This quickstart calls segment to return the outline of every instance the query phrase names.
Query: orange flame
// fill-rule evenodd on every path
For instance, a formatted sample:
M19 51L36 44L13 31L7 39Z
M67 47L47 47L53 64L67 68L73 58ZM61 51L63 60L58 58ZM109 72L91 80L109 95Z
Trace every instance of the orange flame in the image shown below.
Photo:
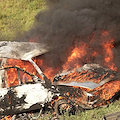
M96 34L94 32L93 34L90 38L89 36L90 42L88 43L83 42L75 43L75 47L74 47L69 55L68 57L67 55L67 61L62 65L62 68L56 67L58 68L54 68L50 66L49 67L49 63L46 64L44 61L44 58L39 57L35 57L34 60L39 67L40 67L43 72L49 79L55 76L59 71L61 68L64 72L64 70L68 70L81 67L83 64L88 63L93 63L93 59L94 59L100 55L103 57L103 58L100 60L104 62L104 65L113 70L117 70L117 68L116 68L113 60L114 58L113 50L114 46L113 45L114 39L113 39L108 31L102 31L101 34L100 39L105 42L99 43L101 48L104 52L102 53L98 51L99 50L93 48L91 45L92 42L95 42L95 38ZM7 66L17 66L23 69L24 69L29 72L40 77L41 78L40 76L35 69L31 63L26 61L9 59L8 62ZM18 84L17 71L14 69L10 69L12 70L7 71L7 80L8 86L18 85L16 84ZM23 83L27 80L31 80L31 77L25 74L21 73L19 74L23 77L21 78L23 82ZM72 45L71 47L73 47ZM98 64L100 64L99 62ZM33 38L32 39L33 41Z
M34 58L34 62L36 62L36 63L41 69L48 79L49 79L55 75L56 73L57 75L57 73L59 69L60 68L53 68L44 63L44 58L36 57Z
M2 119L0 120L11 120L13 118L11 116L7 116Z
M81 42L77 43L71 52L72 53L68 56L67 57L67 61L62 65L62 69L64 70L68 70L72 68L72 69L81 67L83 65L84 61L84 59L86 63L90 63L89 58L90 57L97 57L100 53L103 57L103 59L104 65L113 70L117 70L117 68L116 68L113 60L114 58L113 50L114 46L113 44L114 40L115 39L111 38L110 33L107 31L103 31L101 34L100 40L101 39L105 41L103 42L102 43L102 48L104 52L102 53L93 49L91 51L91 48L90 43ZM102 90L102 92L100 91L96 92L95 95L99 95L101 98L102 99L109 100L120 88L120 81L113 81L109 83L107 83L103 86L102 87L100 86ZM64 81L68 81L66 82L73 81L80 81L91 80L97 83L99 83L101 79L103 79L107 73L105 75L101 76L97 79L96 79L92 77L96 75L91 73L85 74L83 74L88 72L86 71L84 71L80 73L75 72L71 73L68 74L70 75L64 76ZM12 59L8 59L7 67L8 66L17 66L23 69L24 69L30 73L31 73L40 77L35 69L31 63L26 61ZM38 57L34 58L34 62L41 68L43 72L49 79L59 72L59 68L53 68L45 64L43 59ZM7 70L7 81L8 87L18 85L18 79L17 72L15 68L14 68ZM26 81L31 81L32 78L26 74L20 72L21 79L24 84L25 82ZM85 102L87 98L83 96L83 97L78 98L77 96L74 100L78 102L81 101ZM93 33L92 38L89 39L91 39L90 42L94 42L95 33ZM84 88L82 88L86 91L90 91L90 89ZM31 39L30 41L33 42L37 41L37 37L36 40ZM64 98L59 96L57 100ZM6 120L8 120L12 117L6 117ZM69 92L66 93L66 94L71 97L73 97L69 95ZM73 87L76 89L78 89L78 87ZM100 87L96 88L94 89L100 89L98 88ZM75 95L76 93L72 94ZM78 93L79 95L79 90ZM112 91L111 89L112 87Z
M81 59L83 59L81 58L87 54L85 50L85 49L87 45L84 43L79 43L79 46L75 46L75 47L72 51L70 56L67 58L67 62L62 66L63 68L63 70L65 70L69 69L70 66L72 66L72 68L77 68L81 66L80 62L78 61Z
M101 59L101 61L103 61L105 66L112 70L113 70L117 71L117 67L115 67L114 60L113 62L114 56L113 52L114 44L113 46L114 39L113 39L108 31L102 31L100 38L102 40L98 41L99 43L101 48L98 48L103 50L103 53L102 53L96 49L96 51L91 45L92 42L96 42L95 37L95 33L94 32L92 38L88 38L90 39L90 42L88 43L82 42L76 43L76 44L70 55L69 57L68 55L67 62L62 66L63 68L63 70L69 70L70 67L72 67L72 69L80 67L85 63L91 63L95 62L92 60L94 59L98 56L101 55L101 56L105 58ZM101 42L102 41L105 41L103 42L102 43L101 45ZM101 62L102 63L97 63L99 64L103 63Z
M106 42L106 39L103 43L103 48L105 53L104 57L106 57L104 59L106 67L107 66L111 69L117 71L117 67L115 67L115 65L113 61L114 56L113 53L112 49L114 48L113 41L114 43L114 39L109 37L111 36L110 35L108 31L103 31L102 33L102 37L107 37L108 40Z
M3 66L5 67L16 66L23 69L27 71L29 71L29 73L31 73L35 75L37 73L35 69L31 64L32 63L30 63L26 61L19 60L13 59L8 59L7 63L8 64ZM19 81L18 80L17 70L14 68L10 68L12 69L7 70L7 81L8 87L18 85ZM19 72L21 81L24 83L25 83L25 80L27 82L32 80L31 76L27 75L27 74L20 71Z

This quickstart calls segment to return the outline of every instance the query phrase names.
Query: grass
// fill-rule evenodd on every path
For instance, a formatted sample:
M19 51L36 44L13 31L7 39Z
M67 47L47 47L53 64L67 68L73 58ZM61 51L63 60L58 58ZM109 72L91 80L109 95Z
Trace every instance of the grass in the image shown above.
M3 38L7 40L13 40L16 33L16 32L23 31L27 31L32 26L34 19L35 15L40 11L44 10L46 8L45 3L45 1L43 0L0 0L0 10L1 8L0 13L0 33Z
M80 112L75 115L68 116L66 113L64 116L59 116L60 120L103 120L101 119L105 116L103 115L111 114L117 112L119 112L120 110L120 101L116 101L112 103L107 107L103 108L96 108L91 110L87 110L84 112ZM50 114L46 115L45 117L41 118L38 119L40 120L49 120L50 119L52 115Z
M26 31L30 29L34 21L34 18L37 13L46 9L45 0L0 0L0 33L3 39L4 38L6 40L13 40L16 33L17 32L22 31ZM64 116L60 116L60 119L63 120L100 120L102 119L104 115L120 111L120 102L118 101L115 102L110 104L109 107L105 108L96 108L92 110L87 110L84 112L74 115L70 116L66 115L63 117ZM47 120L52 116L49 114L43 118L39 118L39 120Z

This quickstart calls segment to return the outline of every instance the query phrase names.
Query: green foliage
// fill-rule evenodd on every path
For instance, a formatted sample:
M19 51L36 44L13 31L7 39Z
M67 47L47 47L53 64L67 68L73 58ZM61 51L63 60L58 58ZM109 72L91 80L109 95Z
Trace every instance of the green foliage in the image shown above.
M45 2L45 0L0 0L0 10L1 8L0 15L0 32L5 39L8 40L12 40L14 37L16 33L16 32L23 31L27 31L32 25L33 24L35 15L39 12L45 9L46 9Z

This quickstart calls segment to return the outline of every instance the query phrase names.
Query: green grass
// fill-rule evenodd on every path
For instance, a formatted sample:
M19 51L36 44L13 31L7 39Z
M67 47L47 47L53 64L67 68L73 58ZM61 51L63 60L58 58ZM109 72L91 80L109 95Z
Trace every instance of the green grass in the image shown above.
M27 31L32 25L33 24L35 15L40 11L42 11L46 8L45 3L45 1L43 0L0 0L0 33L3 38L4 36L4 39L9 40L13 40L16 33L16 32L23 31Z
M46 9L45 0L0 0L0 36L6 40L13 40L15 36L16 33L20 31L26 31L30 29L34 21L34 18L37 13ZM116 103L112 103L106 108L96 108L92 110L87 110L84 112L80 113L76 115L69 116L65 115L65 117L61 116L60 117L61 120L100 120L102 119L104 115L120 111L120 102L118 101L114 102ZM44 117L39 119L40 120L46 120L50 118L52 116L49 114Z
M112 103L107 107L101 108L96 108L91 110L87 110L84 112L80 112L75 115L71 115L70 117L67 115L63 116L59 116L60 120L102 120L102 119L104 116L105 115L113 113L118 112L120 111L120 101L116 101ZM41 118L38 119L40 120L49 120L50 119L52 115L50 114L46 115L45 117Z

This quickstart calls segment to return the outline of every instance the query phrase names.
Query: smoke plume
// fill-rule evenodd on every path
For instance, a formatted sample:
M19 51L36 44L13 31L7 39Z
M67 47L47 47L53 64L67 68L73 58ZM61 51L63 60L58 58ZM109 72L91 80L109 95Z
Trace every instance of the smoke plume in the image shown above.
M101 47L101 43L105 41L105 37L101 37L101 32L104 31L108 31L110 35L107 35L109 42L109 39L114 38L115 41L113 42L114 48L113 47L114 57L114 61L116 65L120 68L119 61L120 63L120 33L119 35L120 27L120 1L118 0L83 0L47 0L46 2L48 7L47 10L39 13L35 16L35 21L33 26L31 30L30 29L24 37L24 38L18 40L41 42L39 43L44 43L51 47L52 49L49 53L44 56L47 63L48 62L52 67L56 67L62 65L66 60L66 56L68 56L69 55L71 50L81 42L87 43L90 47L87 51L89 54L93 50L98 51L99 55L95 58L94 59L90 56L88 55L90 60L88 61L91 63L97 63L102 64L101 59L103 58L103 54L104 50L102 52ZM84 57L83 60L83 64L88 62L87 61Z

